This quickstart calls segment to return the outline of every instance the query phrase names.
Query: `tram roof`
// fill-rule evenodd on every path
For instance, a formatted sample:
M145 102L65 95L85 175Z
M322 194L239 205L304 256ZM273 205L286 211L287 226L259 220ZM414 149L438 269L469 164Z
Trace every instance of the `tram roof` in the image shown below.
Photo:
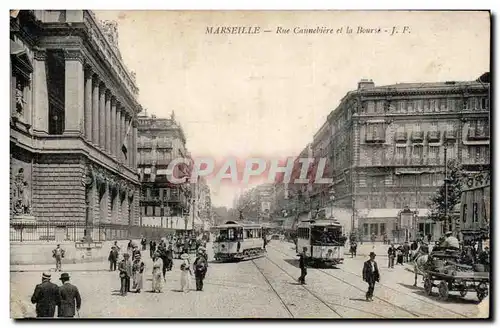
M262 228L262 224L243 222L229 221L224 224L213 227L215 229L225 229L238 227L249 228Z
M305 226L303 225L310 226L308 225L315 226L323 226L321 227L330 226L342 226L338 220L334 219L326 219L322 220L309 220L301 221L299 224L299 226Z

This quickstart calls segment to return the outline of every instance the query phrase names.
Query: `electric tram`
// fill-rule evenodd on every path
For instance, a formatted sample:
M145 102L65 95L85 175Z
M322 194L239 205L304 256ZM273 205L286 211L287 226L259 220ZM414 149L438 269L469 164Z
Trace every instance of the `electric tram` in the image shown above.
M262 225L253 223L238 223L234 221L227 221L225 224L212 228L212 232L216 235L213 245L214 257L216 261L224 261L253 259L261 256L265 254L264 245L264 233Z
M305 247L306 249L305 253L307 262L313 265L333 265L342 264L344 260L344 247L347 238L343 236L343 227L335 218L323 219L312 219L300 222L297 226L297 245L296 249L297 253L302 252Z

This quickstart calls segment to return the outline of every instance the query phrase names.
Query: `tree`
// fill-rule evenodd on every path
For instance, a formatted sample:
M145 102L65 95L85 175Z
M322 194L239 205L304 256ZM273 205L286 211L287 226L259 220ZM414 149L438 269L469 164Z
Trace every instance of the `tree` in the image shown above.
M431 196L429 204L430 210L429 218L436 222L442 222L446 220L446 212L450 216L452 213L455 206L460 203L461 197L461 180L464 174L462 169L456 160L450 160L447 164L447 183L443 182L443 185L439 188L435 194ZM447 186L448 191L446 203L446 192L445 186Z

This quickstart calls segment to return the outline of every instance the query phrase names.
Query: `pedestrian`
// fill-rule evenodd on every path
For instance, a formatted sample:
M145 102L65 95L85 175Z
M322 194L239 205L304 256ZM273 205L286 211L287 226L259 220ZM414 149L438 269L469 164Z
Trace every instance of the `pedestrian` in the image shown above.
M162 278L162 274L163 262L157 251L153 255L153 260L152 285L152 289L153 293L157 293L155 292L161 293L162 291L163 283Z
M430 244L432 238L432 234L429 233L427 236L428 242Z
M401 246L399 246L396 250L396 259L397 259L396 263L402 265L403 265L403 258L404 260L403 250Z
M192 275L192 272L190 266L189 260L189 256L187 253L183 253L181 256L182 263L180 267L181 273L181 291L185 292L189 292L190 286L190 279Z
M141 255L140 254L136 254L134 258L134 261L132 267L133 287L136 291L136 293L140 293L142 288L143 288L143 274L145 267L144 263L141 259Z
M374 246L376 238L376 237L375 233L372 233L371 237L371 241Z
M129 253L129 256L131 254L134 248L133 241L131 240L129 240L129 242L127 246L127 253Z
M373 301L373 295L375 283L380 281L380 275L377 264L375 261L376 256L374 252L369 253L370 259L364 263L363 272L363 280L368 283L368 290L366 294L366 301Z
M110 270L108 271L116 271L118 258L119 255L118 252L114 246L112 246L111 250L108 257L108 260L110 264Z
M409 241L405 241L405 242L403 246L403 251L404 261L405 263L409 262L410 256L410 246L408 242Z
M299 278L298 277L298 282L302 285L306 284L305 279L307 272L306 257L307 247L303 247L303 248L302 252L298 255L299 257L299 265L301 272L301 274Z
M114 241L113 247L115 247L117 252L119 253L121 249L118 245L117 242L118 241Z
M157 251L158 252L160 257L162 260L162 273L164 281L166 282L166 275L168 258L166 250L164 245L162 244L160 244Z
M53 255L52 255L56 262L56 267L55 271L61 271L62 269L62 259L63 259L65 255L65 252L62 248L61 250L60 244L57 244L57 246L52 252Z
M205 278L207 271L207 263L205 255L203 253L203 247L198 248L198 253L196 258L193 264L195 274L196 284L196 290L198 291L202 291L203 289L203 281Z
M388 260L389 260L388 264L388 268L394 268L394 262L396 254L396 249L395 249L393 244L391 244L391 245L388 249Z
M356 257L357 249L357 245L356 241L352 240L351 243L350 248L351 258Z
M167 261L166 265L166 269L167 271L171 271L173 266L173 254L172 243L169 243L168 247L166 251L166 261Z
M140 257L141 256L141 252L138 246L136 245L134 245L132 253L132 259L135 259L135 257L138 253Z
M153 256L156 251L156 244L154 240L151 240L150 243L150 257L153 258Z
M54 317L56 308L56 306L60 306L60 296L59 289L57 285L50 282L51 278L51 274L46 272L42 274L42 283L37 285L31 298L31 302L36 305L36 311L37 317Z
M58 317L63 317L70 318L74 317L76 313L78 313L81 307L81 297L79 291L77 287L70 283L70 277L68 273L62 273L60 277L62 284L59 288L61 302L58 308Z
M120 293L122 296L126 296L128 291L129 293L130 291L130 278L132 275L132 264L130 260L129 261L130 256L127 252L123 254L123 259L120 263L118 268L120 272L120 275L119 273L121 284Z

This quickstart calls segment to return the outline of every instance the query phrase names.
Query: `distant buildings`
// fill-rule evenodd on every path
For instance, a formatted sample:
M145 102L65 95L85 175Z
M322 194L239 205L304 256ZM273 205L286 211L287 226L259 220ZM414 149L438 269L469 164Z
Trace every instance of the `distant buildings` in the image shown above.
M138 171L141 183L141 194L140 209L142 224L148 226L168 228L180 230L192 230L194 220L195 229L204 229L204 222L209 221L211 216L210 190L203 179L194 184L187 182L183 184L173 184L167 180L167 167L174 158L183 158L191 160L190 155L186 148L186 139L182 128L172 113L171 118L158 118L154 116L141 116L137 119L139 124L137 145L138 153ZM182 172L183 166L176 166L175 177L189 176L189 171Z

